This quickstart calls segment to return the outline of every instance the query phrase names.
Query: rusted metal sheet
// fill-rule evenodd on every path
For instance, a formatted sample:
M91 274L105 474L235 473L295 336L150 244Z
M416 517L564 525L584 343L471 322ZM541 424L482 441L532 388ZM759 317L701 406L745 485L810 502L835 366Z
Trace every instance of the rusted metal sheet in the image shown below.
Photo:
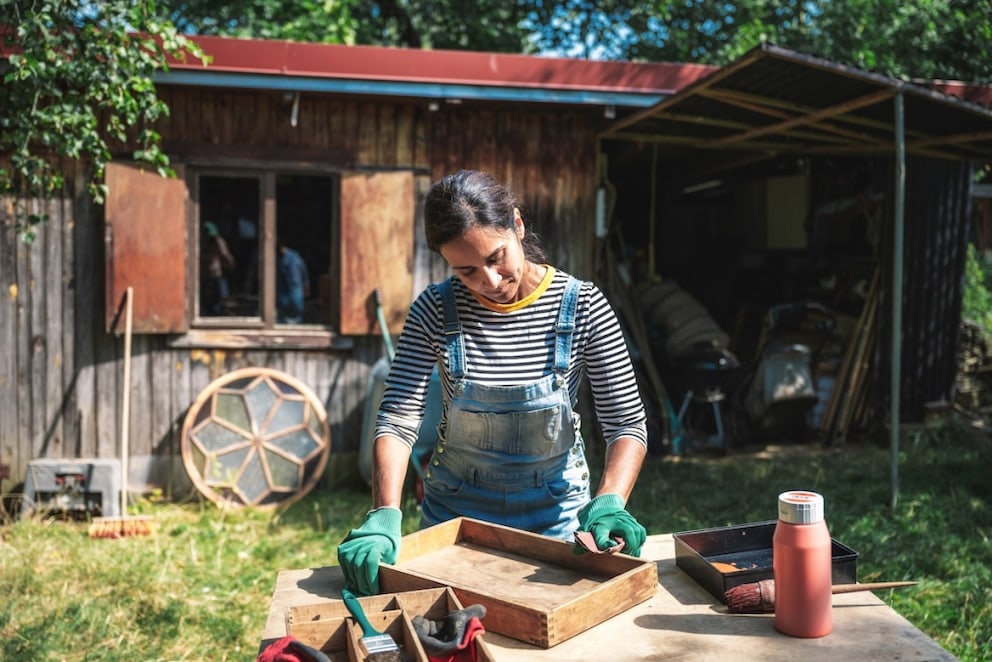
M129 285L134 288L134 333L172 333L186 330L186 267L187 249L185 203L187 185L180 179L168 179L129 164L111 163L106 168L107 197L106 202L106 232L105 236L107 268L105 323L108 331L115 329L124 293Z
M354 173L341 176L341 309L340 332L346 335L368 335L377 333L377 320L372 300L374 289L379 288L388 327L393 334L400 331L412 298L414 235L414 177L412 171L385 173Z

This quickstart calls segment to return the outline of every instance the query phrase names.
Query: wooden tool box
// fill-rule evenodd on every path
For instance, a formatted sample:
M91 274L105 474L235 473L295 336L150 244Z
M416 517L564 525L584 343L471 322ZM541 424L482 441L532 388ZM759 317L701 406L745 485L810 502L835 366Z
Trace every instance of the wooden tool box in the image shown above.
M420 615L432 620L442 620L451 612L463 608L455 595L449 588L435 588L392 594L388 593L359 599L369 621L377 630L391 635L410 662L430 662L413 628L412 621L414 616ZM364 651L359 642L363 631L341 600L291 607L286 611L286 632L302 642L325 653L334 662L366 662ZM494 658L484 640L484 635L476 635L475 644L478 662L493 662Z
M659 584L656 563L621 554L574 553L572 543L466 518L459 518L404 536L397 564L380 566L380 587L383 592L399 593L420 589L450 587L461 604L483 604L488 611L482 623L487 630L544 648L549 648L594 626L654 596Z

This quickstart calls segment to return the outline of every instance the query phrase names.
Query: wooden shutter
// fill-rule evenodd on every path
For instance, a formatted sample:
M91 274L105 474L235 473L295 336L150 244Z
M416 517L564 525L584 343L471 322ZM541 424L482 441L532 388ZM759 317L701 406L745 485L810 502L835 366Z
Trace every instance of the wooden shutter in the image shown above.
M387 325L391 333L400 333L412 300L415 210L414 177L412 171L382 173L345 173L341 180L341 230L340 333L344 335L366 335L379 333L372 295L376 288L380 290Z
M176 333L188 330L186 299L187 249L185 200L186 186L183 178L169 179L152 172L144 171L132 164L111 163L106 166L105 179L108 189L105 208L106 309L105 314L107 331L113 331L127 286L133 287L133 332L138 333ZM123 329L123 319L115 327Z

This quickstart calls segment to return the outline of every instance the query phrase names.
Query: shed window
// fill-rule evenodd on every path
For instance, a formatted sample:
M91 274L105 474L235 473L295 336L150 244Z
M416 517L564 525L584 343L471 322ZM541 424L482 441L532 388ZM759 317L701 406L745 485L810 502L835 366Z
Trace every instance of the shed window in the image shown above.
M337 185L333 176L284 173L230 174L206 172L196 173L196 237L198 261L194 279L197 284L196 324L208 326L238 326L271 328L277 325L329 325L331 320L330 272L335 271L332 261L332 229L335 219Z
M416 181L413 171L361 172L199 165L177 166L179 179L165 179L131 164L114 162L107 167L105 324L108 331L118 329L124 291L134 288L134 333L177 334L174 343L223 346L312 347L333 342L339 336L373 335L379 332L373 294L379 289L389 331L399 333L412 299L416 217L422 206L425 177Z

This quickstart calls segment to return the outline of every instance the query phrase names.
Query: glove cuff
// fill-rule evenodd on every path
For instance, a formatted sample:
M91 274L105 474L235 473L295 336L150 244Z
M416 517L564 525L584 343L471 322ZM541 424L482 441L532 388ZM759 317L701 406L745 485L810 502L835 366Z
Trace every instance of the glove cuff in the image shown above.
M609 510L625 509L625 500L619 494L611 493L596 496L590 503L591 509L611 509Z
M622 497L618 494L612 493L608 493L596 497L582 508L578 514L578 519L580 523L580 528L585 530L589 522L595 519L604 513L611 513L624 509L625 503Z
M361 527L363 531L371 533L380 533L392 536L401 531L402 517L402 512L400 509L391 507L381 507L367 512L366 520Z

